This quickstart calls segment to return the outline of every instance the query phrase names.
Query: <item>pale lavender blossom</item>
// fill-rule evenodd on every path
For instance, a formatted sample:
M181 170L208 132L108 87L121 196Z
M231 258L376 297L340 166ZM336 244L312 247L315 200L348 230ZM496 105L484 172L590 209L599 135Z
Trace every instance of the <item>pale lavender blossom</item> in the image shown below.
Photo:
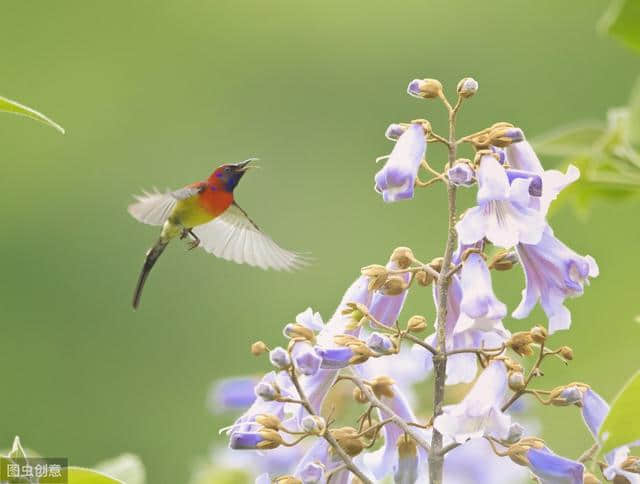
M508 436L511 420L510 416L501 411L501 406L505 398L507 389L507 374L505 364L501 361L492 361L478 378L469 392L459 404L444 406L443 413L434 419L434 427L444 435L459 443L463 443L467 440L488 435L503 439Z
M543 309L549 320L549 333L569 328L571 323L571 314L564 304L565 298L583 295L584 285L589 283L589 278L596 277L600 272L594 259L588 255L583 257L577 254L555 237L551 228L547 225L540 241L534 245L522 243L515 247L525 272L526 286L522 293L523 297L519 305L513 313L513 317L520 319L527 317L539 299Z
M323 320L319 312L314 312L310 306L305 311L298 314L295 319L296 323L300 324L315 332L322 330L324 326Z
M321 368L326 369L339 369L344 368L349 365L350 360L356 355L349 347L342 347L326 348L318 346L314 349L322 360L321 364Z
M425 155L427 146L424 129L421 124L412 124L398 139L384 166L375 176L375 190L382 194L384 202L394 202L400 200L413 198L415 181L417 177L420 164Z
M408 290L404 290L401 294L395 295L386 295L381 292L377 291L372 295L371 302L369 306L369 312L376 320L389 327L394 326L408 295ZM400 269L395 262L391 261L386 264L386 268L390 270ZM409 273L404 273L399 275L405 283L408 283L411 277Z
M578 168L570 164L565 174L557 170L545 170L535 152L522 133L522 141L512 143L505 149L508 163L512 168L535 174L540 176L542 180L542 189L541 198L531 200L543 214L546 214L551 203L557 197L561 190L578 179L580 175Z
M289 354L283 347L277 347L270 351L269 355L269 359L273 366L279 369L283 369L289 366L291 362Z
M608 465L603 471L603 475L608 481L619 482L625 482L625 484L640 484L640 473L634 472L630 472L621 467L622 465L629 455L630 451L629 447L625 446L613 451L606 456L606 460ZM627 479L623 481L620 479L615 480L618 477Z
M473 168L467 163L461 162L463 163L457 163L447 171L447 176L451 183L457 186L461 186L468 187L474 184L475 178L475 174Z
M556 455L546 447L542 449L531 448L524 453L529 463L529 467L532 472L538 479L541 484L583 484L584 467L581 463Z
M497 299L493 290L490 272L482 256L478 253L470 253L464 262L460 276L460 283L462 291L462 298L460 302L461 317L456 323L455 331L460 332L470 329L478 329L484 331L497 331L507 336L501 320L507 315L507 309L504 303Z
M318 474L318 469L322 469L324 473L329 472L338 467L343 463L339 456L332 452L328 443L323 439L317 439L298 463L293 473L294 476L302 480L304 484L314 484L321 481L314 481ZM333 474L331 481L333 483L347 484L350 479L350 471L346 470L342 470Z
M520 242L532 244L539 242L545 225L544 214L530 207L529 180L524 178L517 178L510 184L505 170L499 162L491 155L481 156L480 166L477 171L478 182L477 205L467 211L461 221L457 223L456 227L462 244L473 244L485 237L496 246L510 248Z
M231 435L229 447L232 449L239 450L256 450L260 444L265 442L265 437L264 432L258 431L250 431L246 432L242 431L234 431Z
M383 334L378 332L374 332L367 338L366 343L369 348L376 352L384 354L388 353L394 350L394 345L389 336Z
M406 131L407 127L400 124L393 123L388 126L385 132L385 137L390 140L395 141Z

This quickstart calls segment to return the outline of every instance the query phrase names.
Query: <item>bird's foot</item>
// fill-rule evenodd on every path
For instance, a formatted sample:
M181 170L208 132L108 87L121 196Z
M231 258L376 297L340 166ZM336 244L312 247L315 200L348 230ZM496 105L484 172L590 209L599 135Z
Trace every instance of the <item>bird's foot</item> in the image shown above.
M191 251L192 250L196 248L200 245L200 240L192 240L187 243L187 250Z

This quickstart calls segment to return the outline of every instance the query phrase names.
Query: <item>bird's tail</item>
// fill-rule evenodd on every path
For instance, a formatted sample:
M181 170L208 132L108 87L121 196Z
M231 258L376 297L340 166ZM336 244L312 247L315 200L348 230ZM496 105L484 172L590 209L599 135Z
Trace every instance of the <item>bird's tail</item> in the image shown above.
M133 298L133 308L136 309L139 305L143 288L149 274L155 263L167 246L170 240L161 236L152 248L147 251L145 259L135 290Z

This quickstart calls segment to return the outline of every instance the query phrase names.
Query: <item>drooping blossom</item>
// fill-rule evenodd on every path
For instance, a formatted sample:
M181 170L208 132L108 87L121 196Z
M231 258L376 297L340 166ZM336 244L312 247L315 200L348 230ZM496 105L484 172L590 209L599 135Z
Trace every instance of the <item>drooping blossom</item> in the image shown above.
M551 228L547 225L538 244L534 245L522 243L517 245L516 250L525 272L526 284L521 302L513 313L513 317L520 319L527 317L539 299L543 309L549 319L549 333L563 329L569 329L571 322L571 314L564 304L565 298L583 295L584 284L588 284L590 278L598 276L599 270L595 260L590 256L580 256L555 237Z
M548 448L537 449L532 447L524 453L529 464L528 466L532 472L538 479L541 484L583 484L584 465L580 463L555 454Z
M462 220L455 225L462 244L472 244L486 237L490 242L499 247L510 248L520 242L535 244L540 240L545 225L544 214L530 207L531 196L529 192L530 179L522 178L516 178L510 183L506 172L502 165L491 155L483 155L477 173L479 189L477 195L477 206L470 209L465 213Z
M417 177L420 164L425 155L427 146L424 129L421 124L413 123L398 138L395 145L384 166L375 176L375 188L377 192L382 194L384 202L394 202L400 200L413 198L415 181Z
M505 150L508 163L513 168L538 175L541 179L542 189L541 196L531 200L532 206L536 207L544 214L546 214L551 203L557 197L561 190L578 179L580 175L578 168L570 164L565 174L557 170L545 170L532 147L524 137L524 133L522 133L522 141L511 143Z
M505 439L508 435L511 421L510 416L502 412L500 408L505 399L507 388L507 375L506 368L503 362L494 359L480 375L469 392L459 404L444 406L443 413L434 419L434 427L440 432L458 443L462 443L469 439L478 438L487 435Z

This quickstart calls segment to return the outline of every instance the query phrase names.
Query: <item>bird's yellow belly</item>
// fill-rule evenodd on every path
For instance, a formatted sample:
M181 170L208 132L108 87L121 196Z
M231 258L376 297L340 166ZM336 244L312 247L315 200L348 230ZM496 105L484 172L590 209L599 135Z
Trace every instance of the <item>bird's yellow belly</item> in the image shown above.
M208 223L216 217L206 210L200 203L197 197L191 197L187 199L178 201L175 206L169 219L172 224L179 225L186 228L191 228Z

